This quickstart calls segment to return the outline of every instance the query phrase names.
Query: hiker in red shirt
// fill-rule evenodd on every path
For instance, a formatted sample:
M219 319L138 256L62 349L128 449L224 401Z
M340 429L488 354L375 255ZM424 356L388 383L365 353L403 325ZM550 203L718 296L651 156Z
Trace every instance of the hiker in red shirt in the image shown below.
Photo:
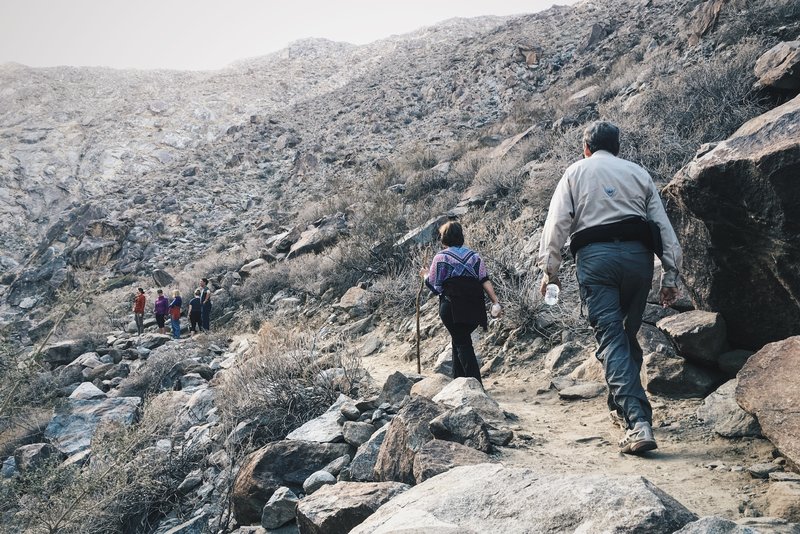
M144 322L143 318L144 314L146 299L143 288L139 287L138 289L138 293L135 298L133 309L138 335L141 335L144 331Z

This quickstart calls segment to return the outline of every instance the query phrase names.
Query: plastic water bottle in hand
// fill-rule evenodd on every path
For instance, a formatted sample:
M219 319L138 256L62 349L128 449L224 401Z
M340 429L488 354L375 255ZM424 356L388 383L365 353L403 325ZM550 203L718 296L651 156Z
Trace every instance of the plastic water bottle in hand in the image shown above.
M546 291L544 299L545 303L550 306L555 305L558 301L560 289L558 285L554 284L548 284L546 287Z
M497 318L501 315L502 309L501 305L498 303L494 303L491 307L490 313L493 318Z

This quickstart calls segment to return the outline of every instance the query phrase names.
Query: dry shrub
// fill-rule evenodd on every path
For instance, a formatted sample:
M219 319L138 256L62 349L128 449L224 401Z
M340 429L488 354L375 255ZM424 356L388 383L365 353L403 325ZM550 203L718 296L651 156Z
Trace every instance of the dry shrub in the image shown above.
M100 426L92 441L92 455L90 463L84 467L72 465L45 464L26 472L11 482L12 491L17 498L2 505L6 512L11 512L6 526L15 532L96 534L112 532L150 532L156 522L174 507L179 498L177 488L188 472L199 463L202 451L183 450L168 452L158 451L154 446L155 442L164 436L158 430L164 426L151 416L148 422L131 427L112 425Z
M116 389L116 397L128 397L133 396L146 398L160 391L162 382L174 365L190 356L183 347L179 347L171 342L156 349L151 352L145 364L125 378Z
M340 346L334 352L324 355L318 351L313 337L288 331L269 322L260 329L255 350L222 375L218 387L218 406L224 424L232 428L242 421L257 421L258 442L281 439L292 430L322 413L335 401L339 394L357 395L360 381L365 377L357 357Z
M523 163L520 159L509 154L502 158L491 159L481 166L475 176L474 183L479 186L488 195L496 195L500 197L513 196L518 194L523 184L524 178L521 168Z

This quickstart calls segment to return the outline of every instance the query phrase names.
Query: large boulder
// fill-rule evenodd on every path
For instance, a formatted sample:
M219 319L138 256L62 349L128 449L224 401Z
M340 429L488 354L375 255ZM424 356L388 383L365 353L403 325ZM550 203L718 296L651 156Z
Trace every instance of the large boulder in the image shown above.
M287 487L281 487L276 489L272 496L262 510L261 525L266 529L275 529L295 519L296 515L296 508L299 501L298 497Z
M434 438L429 428L429 422L442 413L443 409L434 402L424 397L419 396L408 399L389 425L379 451L375 466L375 478L379 481L395 481L410 484L415 484L414 471L414 458L423 445Z
M439 227L443 225L448 220L448 216L444 214L429 220L425 223L411 230L395 242L394 247L403 247L411 245L421 245L428 244L436 240Z
M369 314L370 298L369 293L363 288L355 286L348 289L338 302L333 306L336 308L346 312L352 316L357 317L363 316Z
M91 348L89 341L81 339L67 340L54 343L47 345L42 351L42 359L54 367L71 363L73 361Z
M92 439L97 429L100 424L116 424L128 426L134 423L137 418L142 399L138 397L128 397L104 398L85 399L73 398L56 407L54 416L45 429L45 437L60 451L68 456L90 448Z
M346 222L343 214L338 214L317 220L300 234L299 238L290 248L288 257L294 257L302 254L320 252L327 246L335 242L341 233L346 230Z
M473 448L454 442L435 439L424 444L415 456L414 463L414 478L418 484L428 479L461 465L473 465L487 463L491 461L488 455Z
M472 408L468 406L463 406L451 409L431 421L429 427L432 433L437 439L457 442L486 453L491 452L491 444L487 426L479 414Z
M452 378L435 372L433 375L427 377L413 385L410 391L410 396L415 396L420 395L431 399L440 392L441 392L444 387L452 381Z
M673 534L756 534L756 531L750 528L738 525L732 521L716 516L704 517L698 520L688 524L681 529Z
M13 456L16 470L22 473L35 469L45 464L50 461L60 461L64 455L49 443L36 443L21 446L14 450Z
M800 214L796 200L800 195L800 137L796 134L800 123L800 95L785 104L747 122L728 139L693 160L677 173L662 195L684 251L684 277L698 308L716 310L724 316L731 345L742 348L757 349L767 343L800 333L800 308L794 288L800 287L800 249L794 244L800 241Z
M763 54L757 61L754 68L754 72L762 86L786 90L795 90L800 89L800 41L780 42Z
M576 343L571 342L552 348L546 355L544 359L544 368L554 376L566 375L570 373L582 363L586 360L586 349L582 346Z
M375 512L380 506L408 489L408 485L396 482L361 483L343 482L332 486L327 486L300 501L297 507L297 519L300 533L307 534L347 533Z
M391 404L400 404L405 397L409 395L414 382L400 371L397 371L388 377L379 396L379 403L387 402Z
M596 532L669 534L698 518L674 499L642 477L568 474L564 473L544 475L526 468L515 468L494 464L482 465L458 467L424 482L393 499L351 532L351 534L383 534L400 531L415 532L440 532L474 534L487 532L520 533L592 533Z
M736 391L736 400L742 408L756 417L761 427L762 433L768 439L781 451L782 455L795 465L800 465L800 383L795 376L800 365L800 336L795 336L782 341L768 344L750 358L739 373Z
M757 420L750 414L744 411L736 402L735 395L737 380L733 378L721 386L704 400L703 404L697 409L697 417L713 428L716 433L722 436L731 438L748 436L757 437L761 435L760 427Z
M676 345L680 355L698 364L709 366L716 366L720 356L727 347L727 332L723 318L717 313L696 310L674 315L660 320L657 324L658 328L670 337Z
M235 479L232 494L235 519L241 524L252 524L260 521L263 508L275 491L283 486L299 491L306 480L311 474L321 469L334 460L350 452L350 447L342 442L338 444L283 440L271 443L249 455L244 461Z

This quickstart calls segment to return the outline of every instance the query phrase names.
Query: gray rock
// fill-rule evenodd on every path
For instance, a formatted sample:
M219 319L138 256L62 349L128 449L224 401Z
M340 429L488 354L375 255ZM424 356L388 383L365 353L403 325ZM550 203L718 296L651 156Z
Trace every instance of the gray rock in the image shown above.
M142 400L138 397L118 397L83 400L71 399L56 408L54 416L45 429L45 437L51 441L59 451L67 455L72 455L91 447L91 440L99 424L117 424L128 426L134 423L138 415L138 410Z
M263 508L276 489L282 486L299 489L308 477L334 460L349 453L350 446L343 443L324 443L288 440L283 440L270 443L251 454L243 461L235 479L231 497L236 520L241 524L251 524L260 521Z
M345 533L350 531L371 515L382 505L408 489L408 485L394 482L364 483L345 482L324 487L314 494L303 499L297 506L297 519L301 532L311 534Z
M334 305L334 308L347 312L351 317L359 317L367 315L369 312L371 299L367 291L359 287L352 287L347 290L338 303Z
M343 404L340 410L343 416L350 421L354 421L358 420L361 415L360 411L355 404Z
M0 466L0 478L7 479L11 478L16 475L18 471L16 467L16 461L14 456L10 456L3 461L2 466Z
M757 534L757 531L751 528L738 525L734 522L717 516L705 517L690 523L673 534Z
M295 519L297 504L300 500L288 487L281 487L276 489L272 496L264 507L261 519L261 524L264 529L276 529Z
M658 322L657 326L673 340L677 347L679 354L696 363L716 366L720 355L727 349L727 330L724 320L720 314L706 311L695 310L668 317Z
M81 400L86 400L102 398L108 397L105 393L90 382L83 382L69 395L68 399Z
M152 276L155 286L158 288L163 288L171 286L175 282L174 277L164 270L160 269L156 269L152 272Z
M428 244L434 242L438 234L439 227L449 220L446 214L430 219L425 223L411 230L395 242L394 247L403 247L414 244Z
M461 377L452 381L435 396L433 400L451 407L470 406L487 422L501 422L505 420L505 414L496 401L489 397L476 379Z
M441 440L453 441L481 451L488 454L492 447L487 425L480 415L472 408L468 406L463 406L451 409L430 421L429 429L436 439Z
M185 495L187 494L201 485L203 481L203 475L201 470L197 469L191 472L186 476L177 489L180 494Z
M750 528L757 534L800 534L800 524L794 523L790 523L784 519L772 517L748 517L739 519L736 521L738 525Z
M698 518L681 504L642 477L565 474L541 474L529 469L505 467L495 464L458 467L422 483L393 499L351 532L351 534L377 534L400 531L466 533L502 532L508 534L520 534L526 532L568 533L581 532L646 532L650 534L670 534ZM626 513L620 513L620 503L625 503Z
M401 372L397 371L388 377L379 396L379 403L400 404L405 397L409 395L414 382Z
M321 470L313 473L303 482L303 491L308 495L312 494L324 485L332 484L336 484L336 477L327 471Z
M43 350L42 359L54 367L68 364L90 349L88 342L84 340L67 340L55 343L46 346Z
M485 453L468 446L455 442L436 439L424 444L416 454L414 460L414 478L418 484L428 479L459 466L481 464L491 462L490 457Z
M204 387L191 392L186 392L191 394L186 404L179 408L174 421L171 427L171 432L175 435L180 435L184 433L194 426L205 423L208 412L214 407L215 393L215 389L208 387Z
M800 473L790 472L777 471L769 473L769 477L770 482L800 482Z
M441 352L437 358L433 368L433 372L438 375L442 375L448 378L453 378L453 358L452 351L449 347L447 350Z
M697 417L712 427L715 432L722 436L731 438L748 436L757 437L761 435L760 427L756 419L741 408L736 401L735 394L738 380L732 379L721 386L704 400L703 404L697 409Z
M346 421L342 428L343 435L345 442L355 447L358 447L369 440L369 439L376 430L375 426L369 423Z
M306 423L297 429L288 434L286 438L288 440L311 441L323 443L335 443L342 442L344 438L339 421L341 414L341 407L346 404L354 404L353 400L344 395L340 395L336 402L322 415Z
M374 470L375 466L381 446L385 438L388 426L384 426L376 431L367 442L360 446L356 452L349 466L350 477L356 481L374 481Z
M199 515L164 532L163 534L203 534L207 531L208 519L205 515Z

